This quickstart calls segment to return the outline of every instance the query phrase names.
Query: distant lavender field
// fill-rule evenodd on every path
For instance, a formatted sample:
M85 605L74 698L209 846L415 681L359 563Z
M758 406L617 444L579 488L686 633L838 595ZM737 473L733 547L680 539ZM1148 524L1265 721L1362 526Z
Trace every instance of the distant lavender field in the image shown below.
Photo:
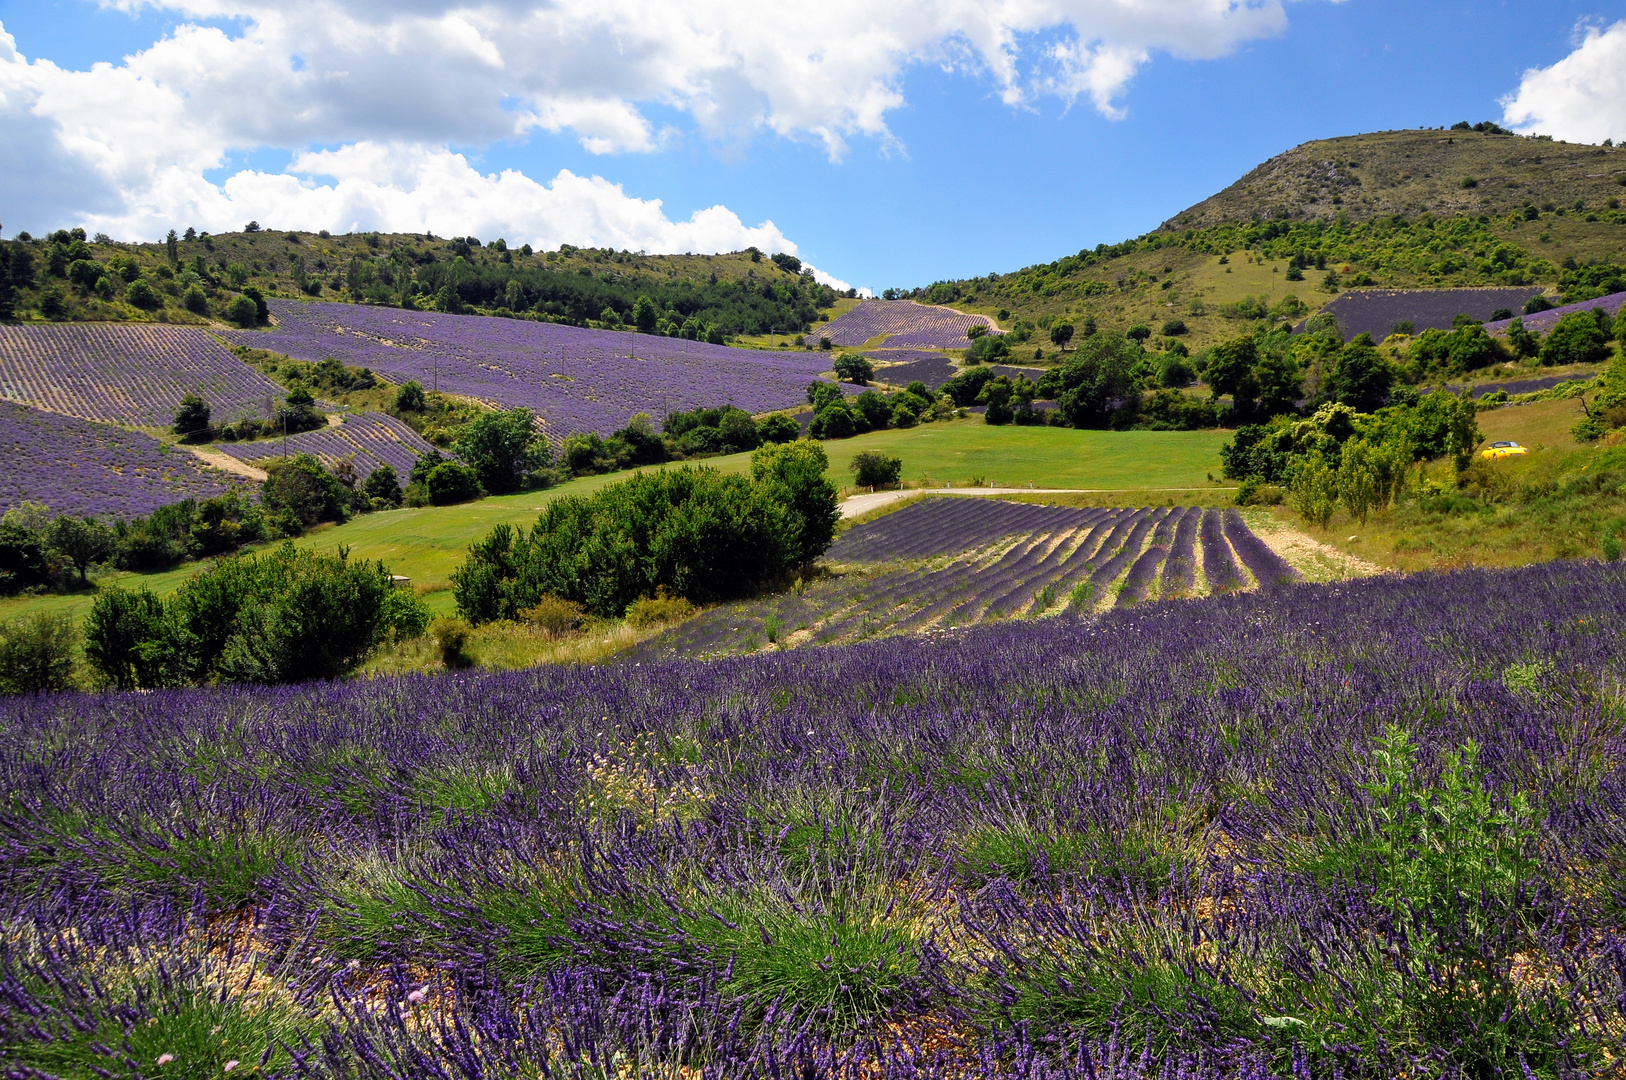
M1328 303L1321 311L1336 316L1345 341L1351 340L1362 333L1369 333L1376 342L1386 337L1397 323L1410 322L1417 332L1427 329L1450 329L1455 315L1464 314L1483 322L1499 309L1521 310L1525 302L1542 291L1539 287L1529 286L1417 290L1363 289L1347 291Z
M267 400L280 400L284 390L238 359L205 331L187 326L95 324L0 326L0 397L86 419L142 426L169 426L182 397L195 393L208 402L217 421L267 415Z
M286 441L286 454L314 454L331 468L347 458L351 460L358 475L364 477L382 464L391 464L403 486L417 457L433 447L407 425L391 416L370 412L349 416L344 423L290 436ZM283 439L271 439L240 443L220 442L216 447L233 458L248 462L281 456L285 452Z
M865 301L829 323L814 330L811 336L828 337L835 346L859 346L880 335L887 335L885 343L888 347L965 348L970 344L965 334L971 325L980 324L997 333L997 324L987 316L966 314L950 308L920 304L910 301Z
M743 350L672 338L487 317L450 315L377 307L272 300L270 305L277 324L271 331L229 333L235 341L315 362L331 356L349 364L369 367L396 381L415 379L427 387L505 407L527 407L539 413L553 438L576 432L610 433L640 411L659 418L667 412L731 403L756 414L804 403L806 387L830 361L816 352L783 353Z
M133 516L147 514L161 506L189 498L206 498L225 493L240 481L204 465L193 454L181 449L164 450L159 442L146 435L6 402L0 402L0 458L6 465L0 472L0 512L27 500L46 504L56 514Z
M1612 316L1617 315L1626 303L1626 291L1554 308L1549 310L1522 317L1523 325L1527 331L1546 335L1564 314L1601 308ZM1494 322L1486 323L1484 328L1490 333L1497 334L1505 333L1511 324L1511 320L1501 320Z

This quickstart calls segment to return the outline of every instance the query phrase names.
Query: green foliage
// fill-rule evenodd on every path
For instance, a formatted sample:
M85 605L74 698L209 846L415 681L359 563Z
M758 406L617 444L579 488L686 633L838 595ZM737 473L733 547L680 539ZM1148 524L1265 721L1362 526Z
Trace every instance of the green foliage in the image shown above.
M240 495L229 494L201 501L187 500L161 508L150 515L116 523L114 529L117 540L114 562L121 569L144 571L167 567L188 558L226 553L242 545L265 539L277 525L267 523L265 508Z
M809 425L809 435L815 439L832 438L848 438L857 432L853 415L843 403L832 403L818 410Z
M501 412L484 413L460 429L453 444L464 464L475 473L479 487L492 494L504 494L524 489L531 484L532 477L550 464L551 450L539 431L533 414L527 409L518 408ZM430 480L431 497L434 498L435 483L432 474Z
M224 307L223 314L226 319L241 328L250 329L259 323L259 308L254 299L245 295L237 295Z
M112 589L99 596L87 624L86 658L108 683L119 688L163 686L189 681L283 683L342 676L350 671L390 634L416 635L427 620L427 610L410 595L392 595L390 576L381 563L350 563L345 556L326 556L285 545L268 554L225 559L185 582L167 606L145 590L135 594Z
M900 480L902 468L902 460L898 457L886 455L876 451L865 451L855 455L848 467L853 472L856 485L864 487L888 487L896 485Z
M130 283L125 290L125 300L136 308L146 311L154 310L162 306L162 297L144 280L139 278Z
M395 400L395 406L398 411L405 412L422 412L425 406L425 394L422 385L414 380L409 380L398 389Z
M1426 379L1455 376L1510 360L1515 356L1513 350L1488 334L1478 323L1469 323L1448 331L1426 329L1412 341L1406 352L1407 374L1412 382L1420 382ZM1521 323L1518 328L1520 335L1525 333ZM1513 341L1511 328L1508 340Z
M75 665L74 653L78 635L70 616L41 613L0 623L0 694L46 693L69 689L72 685Z
M546 505L530 533L502 525L472 547L465 563L452 576L459 613L474 625L500 618L514 619L546 594L570 600L603 617L619 617L636 598L653 595L659 585L694 602L710 602L744 594L785 573L796 561L798 540L812 536L812 525L789 504L794 482L778 484L766 476L756 480L688 468L638 474L591 495L562 497ZM796 444L765 447L757 453L779 455Z
M1037 396L1055 398L1059 414L1068 425L1080 428L1107 427L1114 414L1128 408L1131 414L1139 401L1134 370L1145 357L1144 351L1130 339L1116 335L1102 333L1085 338L1068 362L1046 372L1036 386Z
M806 566L826 550L833 540L840 513L836 490L825 477L830 464L823 448L808 440L763 446L751 455L752 480L786 511L785 529L787 554L793 564Z
M457 461L445 461L434 466L428 473L424 481L430 503L437 506L454 505L480 497L482 490L478 473L469 466Z
M1589 312L1572 312L1561 317L1542 343L1539 356L1543 365L1587 364L1604 362L1610 358L1610 343L1597 319Z
M832 368L840 380L858 385L866 385L874 375L874 365L868 358L859 354L844 354L836 359Z
M1011 335L994 335L990 334L978 338L972 341L966 356L966 362L972 365L997 362L1006 359L1010 356L1010 344L1006 339Z
M1338 474L1336 468L1327 462L1318 450L1294 460L1287 477L1291 506L1308 522L1324 529L1336 507L1338 499Z
M199 395L189 394L183 397L175 415L172 431L186 440L207 441L210 428L211 412L209 405Z
M117 538L113 529L93 519L62 515L52 521L45 534L50 550L68 560L79 573L81 586L88 585L87 571L90 564L107 562L116 552Z
M758 426L759 436L764 443L783 443L791 441L799 437L801 431L800 426L792 417L781 414L774 414L764 419Z
M442 665L448 670L459 670L473 667L474 661L468 650L470 627L463 619L437 618L430 626L429 631Z
M1378 351L1369 334L1362 333L1352 340L1341 350L1328 376L1326 392L1328 398L1362 412L1372 412L1386 403L1395 381L1395 370Z
M266 466L267 478L261 485L261 502L273 525L287 535L298 535L310 526L322 521L343 521L348 519L352 493L311 454L298 454L272 461Z
M371 472L363 483L362 491L365 496L376 503L398 506L402 500L402 493L398 475L393 466L384 462Z

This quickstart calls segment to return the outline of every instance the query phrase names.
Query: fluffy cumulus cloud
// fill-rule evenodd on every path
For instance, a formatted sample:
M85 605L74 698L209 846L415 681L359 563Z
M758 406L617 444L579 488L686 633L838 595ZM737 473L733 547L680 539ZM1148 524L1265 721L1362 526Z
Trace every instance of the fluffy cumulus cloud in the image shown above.
M1575 51L1552 66L1525 71L1518 89L1503 100L1505 123L1525 133L1537 133L1572 142L1594 143L1609 139L1626 142L1626 19L1606 28L1585 27Z
M720 205L673 221L660 205L605 180L562 171L544 183L515 172L484 174L448 146L482 147L537 131L568 132L593 154L654 153L689 140L738 146L762 133L812 143L839 161L858 137L885 149L895 142L886 117L904 103L903 78L912 65L933 64L987 82L1010 105L1083 100L1108 118L1123 117L1125 90L1157 52L1192 58L1216 57L1285 28L1287 0L828 0L816 4L721 0L193 0L102 0L105 7L161 9L177 17L178 27L143 51L78 72L23 54L0 28L0 150L30 168L0 170L0 202L50 225L65 215L116 234L149 237L180 220L219 230L253 217L290 227L414 229L499 234L540 245L568 242L660 251L794 248L769 221L751 227ZM236 153L269 149L286 151L292 162L282 173L248 170L211 180Z

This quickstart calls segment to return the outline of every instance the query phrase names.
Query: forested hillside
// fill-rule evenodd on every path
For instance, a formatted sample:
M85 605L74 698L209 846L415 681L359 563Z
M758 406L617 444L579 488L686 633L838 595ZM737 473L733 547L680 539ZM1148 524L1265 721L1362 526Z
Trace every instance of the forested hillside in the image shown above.
M188 322L222 321L247 326L266 319L268 297L303 297L459 312L521 314L574 325L639 326L645 330L717 341L732 335L806 331L837 298L832 288L817 284L795 257L750 251L718 256L658 256L566 246L550 253L471 237L438 238L428 234L346 234L270 231L252 223L244 232L214 235L187 230L156 244L126 244L76 229L0 243L0 318Z

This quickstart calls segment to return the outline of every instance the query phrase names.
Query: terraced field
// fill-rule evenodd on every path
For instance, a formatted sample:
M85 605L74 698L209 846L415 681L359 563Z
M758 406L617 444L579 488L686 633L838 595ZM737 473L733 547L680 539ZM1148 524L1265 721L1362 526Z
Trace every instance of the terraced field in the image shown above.
M285 390L245 364L202 329L191 327L86 323L39 326L0 326L0 398L88 420L139 426L169 427L183 396L197 394L210 404L216 422L266 415Z
M1014 503L978 498L931 498L850 530L828 553L827 560L853 568L844 575L770 598L717 608L649 642L638 651L641 658L750 651L771 640L787 645L847 642L884 634L925 632L968 626L996 619L1083 616L1144 601L1227 593L1299 581L1300 575L1250 531L1237 511L1196 508L1084 509Z
M964 348L968 346L967 331L972 325L981 325L993 332L999 332L997 324L987 316L963 313L951 308L906 301L871 300L863 302L814 332L815 337L826 337L836 346L861 346L876 338L883 338L882 344L896 348Z
M243 462L254 462L287 454L306 453L315 455L331 468L346 460L351 461L358 475L364 477L382 464L391 464L403 484L417 457L433 447L407 425L389 415L378 413L361 413L347 417L344 423L290 436L287 440L273 439L241 443L219 442L215 448Z

